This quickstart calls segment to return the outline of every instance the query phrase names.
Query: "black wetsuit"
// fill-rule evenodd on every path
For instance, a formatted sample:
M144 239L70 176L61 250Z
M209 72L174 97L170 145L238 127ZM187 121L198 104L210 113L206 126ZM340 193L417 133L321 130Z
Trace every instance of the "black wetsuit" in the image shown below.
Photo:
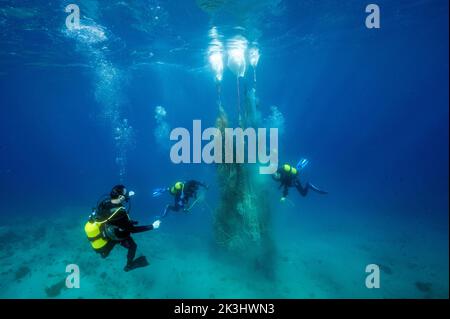
M125 207L121 204L114 204L109 200L104 200L99 207L100 218L107 218L118 209L121 209L102 227L115 226L114 233L118 240L114 240L110 239L104 247L98 251L104 259L107 257L116 244L119 244L128 250L127 257L127 264L130 265L133 261L136 255L137 245L130 234L148 231L153 229L153 225L137 226L138 222L131 220Z
M200 186L207 188L205 184L195 180L190 180L185 182L182 190L177 191L174 195L174 205L168 205L165 210L162 217L166 216L169 210L173 211L178 212L182 209L185 209L185 207L188 203L190 198L197 199L197 192Z
M276 178L273 174L272 176L274 180L280 182L279 188L283 188L283 197L287 197L290 187L295 187L301 196L305 197L308 193L309 189L311 189L321 194L327 194L327 192L320 190L316 187L308 182L306 183L305 187L302 186L298 176L298 174L292 174L291 172L287 172L282 168L278 168L277 173L279 174L279 178Z

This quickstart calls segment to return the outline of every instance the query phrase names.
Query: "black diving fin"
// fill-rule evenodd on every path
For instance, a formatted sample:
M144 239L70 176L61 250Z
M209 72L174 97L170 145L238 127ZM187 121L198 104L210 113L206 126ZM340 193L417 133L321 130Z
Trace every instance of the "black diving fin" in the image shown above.
M127 271L133 270L133 269L145 267L149 265L149 263L144 255L140 257L136 258L132 263L126 266L124 270Z
M323 194L324 195L329 193L326 191L324 191L318 188L314 185L310 183L308 183L308 188L309 188L314 191L320 194Z

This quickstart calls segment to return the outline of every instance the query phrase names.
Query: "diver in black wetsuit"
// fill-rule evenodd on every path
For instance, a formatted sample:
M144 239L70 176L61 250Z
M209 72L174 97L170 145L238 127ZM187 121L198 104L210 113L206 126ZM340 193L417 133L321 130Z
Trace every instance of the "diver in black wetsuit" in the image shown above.
M153 196L158 196L167 191L174 196L174 205L167 204L163 213L161 217L166 217L168 210L178 212L181 210L188 213L196 202L197 198L197 193L200 186L208 189L207 185L201 182L194 180L189 180L185 182L179 182L175 183L172 187L165 188L161 188L154 191ZM195 199L194 203L187 207L186 206L191 198Z
M272 177L275 181L280 182L279 188L283 188L283 195L280 201L285 201L289 191L289 187L295 187L301 196L305 197L310 189L320 194L328 194L328 192L319 189L311 183L307 182L303 188L299 179L298 173L298 169L288 164L286 164L279 168L278 168L277 172L272 175Z
M124 270L128 271L135 268L147 266L148 262L145 256L134 259L136 254L137 245L131 236L131 234L143 232L159 228L160 224L159 220L155 221L152 225L141 226L137 226L138 222L130 219L129 212L123 204L129 201L130 196L134 195L134 192L127 193L125 186L121 185L117 185L111 190L110 197L104 200L97 206L96 217L99 220L107 220L102 226L103 233L108 240L105 246L97 251L105 259L114 247L119 244L128 250L127 257L127 263Z

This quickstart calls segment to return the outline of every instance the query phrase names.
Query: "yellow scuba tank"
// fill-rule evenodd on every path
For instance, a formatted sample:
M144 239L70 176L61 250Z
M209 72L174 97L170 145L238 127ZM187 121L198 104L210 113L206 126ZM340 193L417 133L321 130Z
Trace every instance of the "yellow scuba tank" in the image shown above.
M91 243L92 248L95 250L101 249L103 247L108 243L107 239L103 237L100 227L101 227L101 223L94 221L88 221L85 225L84 229L86 234L88 238Z
M88 239L91 243L91 245L94 250L98 250L104 247L108 243L109 239L105 237L101 229L102 225L108 221L120 211L124 207L120 207L114 211L106 220L102 221L97 221L91 216L90 220L86 223L84 229Z
M170 188L170 192L173 196L174 195L178 193L183 190L184 186L184 183L182 182L177 182Z

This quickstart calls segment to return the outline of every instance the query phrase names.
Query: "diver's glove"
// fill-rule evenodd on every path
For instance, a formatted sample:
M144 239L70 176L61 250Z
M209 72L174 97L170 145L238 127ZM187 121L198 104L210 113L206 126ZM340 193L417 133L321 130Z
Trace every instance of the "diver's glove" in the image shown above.
M160 226L161 221L160 220L156 220L152 225L154 229L158 229Z
M136 194L135 193L134 191L130 191L125 195L125 199L127 203L131 198L132 197Z

